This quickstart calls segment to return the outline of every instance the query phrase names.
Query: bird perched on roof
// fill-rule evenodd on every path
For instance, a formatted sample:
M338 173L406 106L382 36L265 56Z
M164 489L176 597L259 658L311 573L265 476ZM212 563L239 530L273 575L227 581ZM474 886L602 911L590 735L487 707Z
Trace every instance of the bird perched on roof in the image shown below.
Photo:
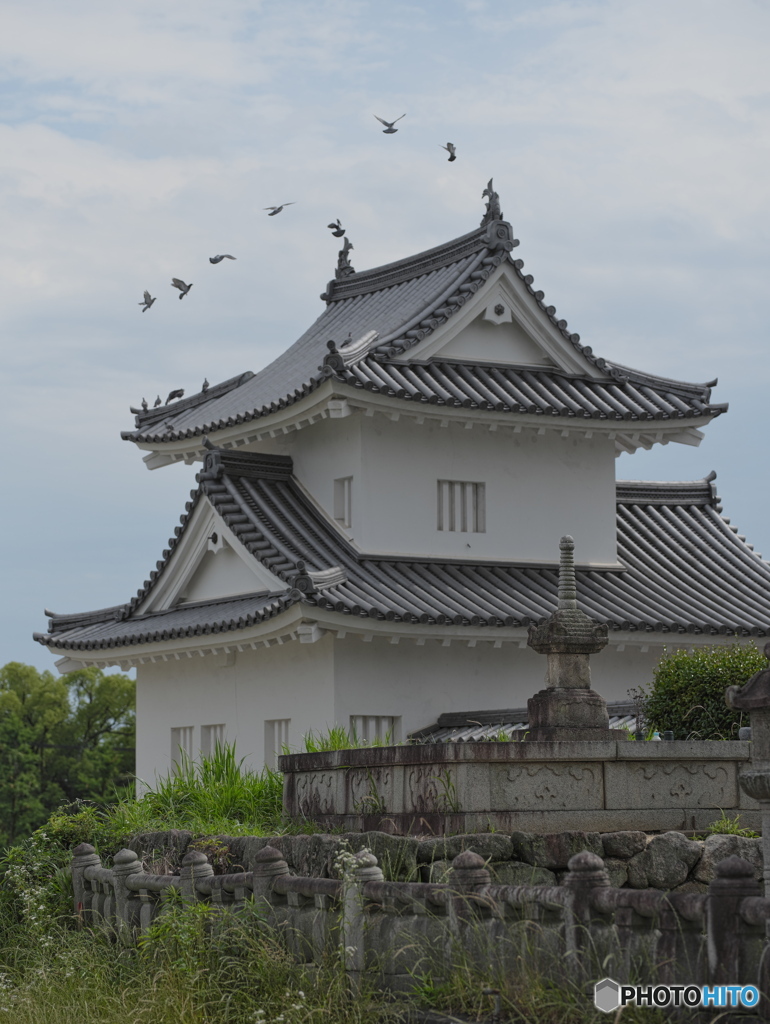
M236 260L236 257L226 254L221 255L217 255L208 259L211 264L217 264L226 259L232 260Z
M152 304L156 301L156 297L151 297L149 291L145 290L144 293L144 297L143 301L138 303L138 304L143 306L142 312L143 312L150 308Z
M335 223L331 223L327 225L330 230L331 228L334 237L343 237L345 233L345 229L343 228L339 219Z
M445 146L440 146L440 148L445 149L450 155L447 162L453 162L456 158L456 146L449 141Z
M388 122L376 115L372 115L382 124L386 126L383 132L385 134L392 134L398 131L394 126L401 119L407 115L403 114L392 122Z
M184 389L175 389L170 392L166 400L165 405L168 405L171 400L176 399L182 398L184 395Z
M180 290L179 300L181 300L189 291L193 287L192 283L188 285L183 281L181 279L173 278L171 284L174 287Z
M158 394L154 403L153 408L155 408L159 407L162 403L162 401L160 395Z
M143 398L141 404L143 411L147 411L148 409L148 404L145 398Z
M278 206L272 206L262 209L273 211L267 215L274 216L278 214L283 210L285 206L290 205L296 204L296 201L284 203Z
M208 378L205 378L201 388L201 392L204 393L209 389L210 385L207 379Z

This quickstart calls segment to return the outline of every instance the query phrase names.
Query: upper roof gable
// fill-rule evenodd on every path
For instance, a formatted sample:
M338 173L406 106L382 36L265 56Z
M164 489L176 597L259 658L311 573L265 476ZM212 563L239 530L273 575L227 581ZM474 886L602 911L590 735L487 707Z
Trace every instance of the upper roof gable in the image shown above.
M402 260L359 273L349 263L350 243L346 237L335 277L323 295L328 308L290 348L258 374L245 374L186 399L155 410L136 410L136 429L122 433L124 438L154 448L235 427L248 431L250 421L272 415L300 402L330 378L359 387L358 375L374 372L373 389L382 366L386 371L402 361L415 364L439 358L442 362L475 363L505 371L516 366L584 378L588 386L603 382L637 392L636 384L667 395L683 388L684 407L676 410L675 415L708 418L721 413L727 406L710 406L709 386L669 382L622 367L596 356L545 301L543 292L534 288L532 275L523 273L523 260L512 258L512 250L519 244L503 214L491 180L484 191L488 206L479 228L451 241ZM635 392L630 403L640 409L641 416L668 417L666 402L639 400ZM597 415L635 417L636 411L616 408L615 397ZM453 388L443 388L430 395L414 394L415 399L442 403ZM498 398L509 412L524 411L521 403ZM200 443L180 457L199 458ZM466 396L455 398L466 405Z

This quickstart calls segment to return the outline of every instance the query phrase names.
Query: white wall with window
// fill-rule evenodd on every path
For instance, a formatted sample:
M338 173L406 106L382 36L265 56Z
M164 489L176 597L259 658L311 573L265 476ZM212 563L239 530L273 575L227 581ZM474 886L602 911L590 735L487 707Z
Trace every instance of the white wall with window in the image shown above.
M356 741L370 744L375 741L383 743L397 743L401 741L401 716L383 715L351 715L349 719L349 733Z

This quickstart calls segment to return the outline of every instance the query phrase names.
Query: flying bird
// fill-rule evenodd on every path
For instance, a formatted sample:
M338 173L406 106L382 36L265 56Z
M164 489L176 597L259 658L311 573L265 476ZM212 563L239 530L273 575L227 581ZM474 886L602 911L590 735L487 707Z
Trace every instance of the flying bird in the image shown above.
M289 205L293 205L297 202L295 201L291 202L286 202L278 206L272 206L262 209L267 210L273 211L267 215L274 216L278 214L283 210L285 206Z
M376 115L372 115L382 124L386 126L383 132L385 134L392 134L398 131L394 126L401 119L407 115L405 114L399 117L392 122L388 122Z
M145 290L143 302L137 303L143 306L142 312L143 312L150 308L152 304L156 301L156 297L151 297L149 291Z
M211 264L217 264L226 259L232 260L236 260L236 257L226 254L221 255L217 255L208 259Z
M170 392L166 400L165 405L168 405L171 400L176 399L182 398L184 395L184 389L175 389Z
M345 229L343 228L339 219L334 223L329 223L328 228L332 230L332 234L336 237L343 237L345 233Z
M440 148L445 149L450 155L447 162L453 162L456 158L456 146L449 141L445 146L440 146Z
M188 285L183 281L177 278L173 278L171 284L174 287L180 290L179 300L181 300L189 291L193 285L192 283Z
M162 400L158 394L154 403L153 408L157 408L158 407L162 404Z

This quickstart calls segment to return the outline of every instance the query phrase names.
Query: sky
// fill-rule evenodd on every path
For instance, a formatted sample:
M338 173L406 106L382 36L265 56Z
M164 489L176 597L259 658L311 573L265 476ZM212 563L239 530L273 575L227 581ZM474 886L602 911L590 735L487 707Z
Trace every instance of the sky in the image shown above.
M757 0L418 0L406 4L384 0L126 0L121 5L92 0L5 0L0 41L0 360L4 454L0 658L53 669L54 658L31 635L46 628L45 607L64 614L128 601L155 566L194 486L195 467L177 465L150 472L120 431L134 426L128 406L263 367L295 340L324 309L319 296L333 274L339 243L325 226L340 217L354 246L353 264L363 270L429 248L475 228L485 208L480 193L491 176L520 245L516 252L558 313L597 355L661 375L695 382L720 378L712 399L731 408L710 425L699 449L675 444L618 458L618 478L691 480L715 470L726 513L759 551L770 553L766 410L770 363L766 314L770 239L770 3ZM384 135L373 114L391 120L405 113L396 135ZM172 275L195 285L181 303L169 285ZM207 257L224 251L238 257L212 268ZM144 288L158 298L149 312L140 312ZM439 147L449 140L458 147L455 163ZM276 218L262 208L294 201Z

